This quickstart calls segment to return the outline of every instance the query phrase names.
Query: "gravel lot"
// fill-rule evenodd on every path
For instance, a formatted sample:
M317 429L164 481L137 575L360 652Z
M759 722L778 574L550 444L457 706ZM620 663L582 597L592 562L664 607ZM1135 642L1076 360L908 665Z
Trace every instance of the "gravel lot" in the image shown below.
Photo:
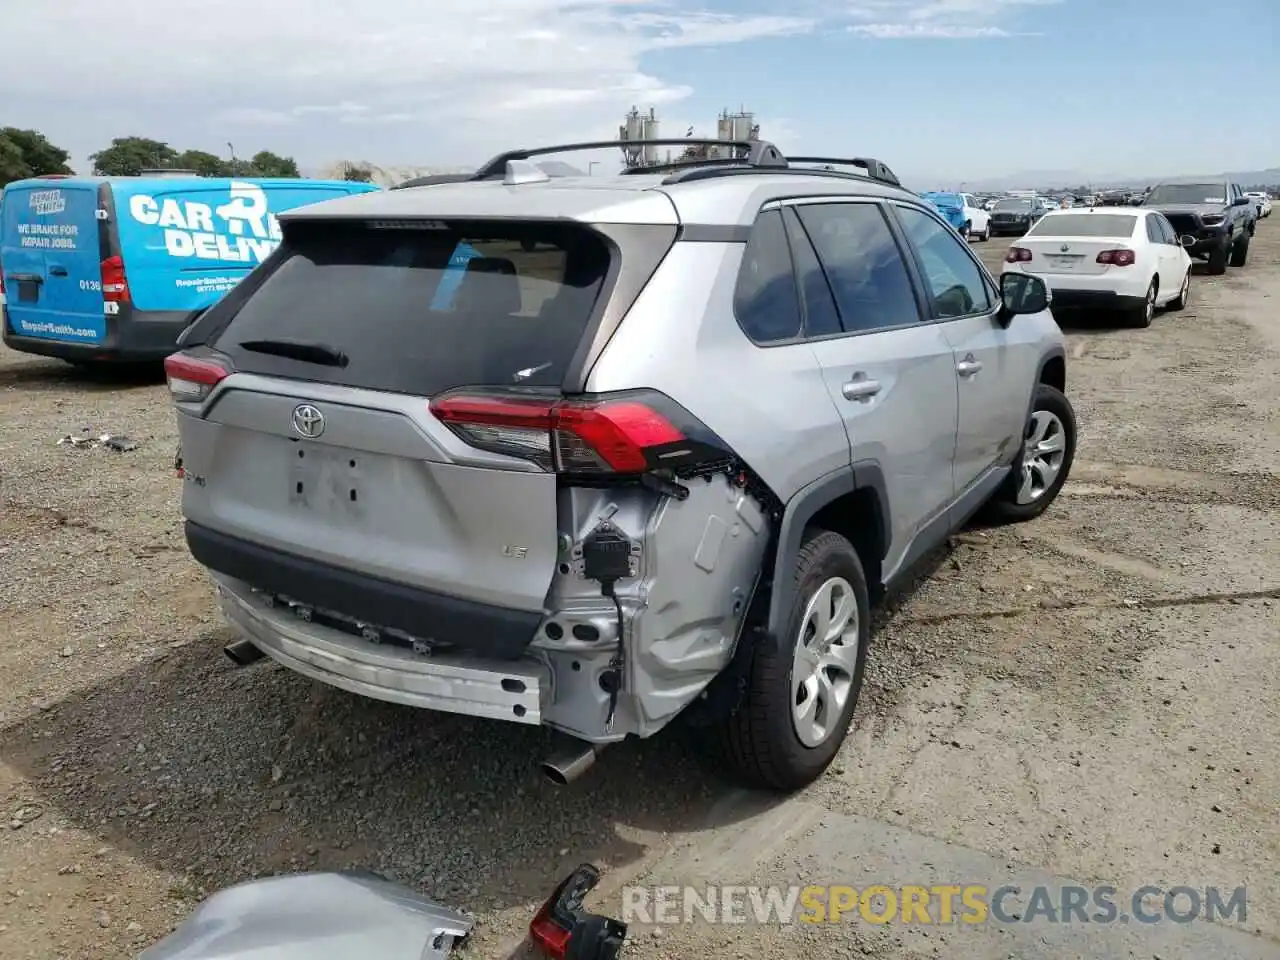
M609 889L628 879L665 883L754 823L763 802L715 778L677 733L610 750L581 783L560 791L538 780L542 733L364 701L265 664L237 672L220 652L229 638L180 536L173 418L160 380L97 376L0 348L0 616L7 625L0 665L0 957L126 958L170 929L202 893L260 874L303 868L370 867L475 910L482 925L474 956L504 956L559 875L586 858L607 867ZM1248 267L1211 279L1198 267L1189 308L1144 330L1070 329L1068 385L1083 431L1075 471L1058 504L1041 520L1016 528L967 531L882 618L857 729L830 775L799 798L769 807L798 824L847 813L1022 865L1103 882L1250 884L1250 933L1280 956L1280 817L1280 712L1280 216L1261 223ZM775 929L637 931L637 956L968 956L962 944L912 940L905 932L842 927L790 935ZM128 453L57 446L59 437L125 433L139 444ZM755 863L759 875L790 883L786 849L774 846ZM1008 243L974 245L995 269Z

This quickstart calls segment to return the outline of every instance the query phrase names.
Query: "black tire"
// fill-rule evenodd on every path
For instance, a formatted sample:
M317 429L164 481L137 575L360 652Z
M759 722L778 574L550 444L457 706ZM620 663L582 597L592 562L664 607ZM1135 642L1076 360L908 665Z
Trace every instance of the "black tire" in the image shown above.
M1122 319L1125 326L1135 328L1146 328L1150 327L1154 318L1156 297L1158 293L1158 279L1153 277L1141 302L1134 306L1125 308L1122 313Z
M1208 259L1208 273L1211 275L1222 275L1226 273L1228 260L1229 242L1225 242L1211 252Z
M1026 429L1026 436L1030 435L1038 412L1043 411L1053 414L1061 425L1066 442L1058 474L1037 498L1028 503L1018 503L1018 491L1022 481L1025 446L1013 464L1011 474L983 508L984 518L997 523L1015 523L1028 521L1041 515L1056 498L1069 475L1075 454L1077 438L1077 425L1073 407L1065 395L1052 386L1042 383L1037 385Z
M724 720L722 753L736 775L753 786L785 792L797 791L819 778L836 756L846 736L862 686L870 634L870 604L864 570L856 550L845 537L830 531L810 530L796 557L793 569L794 598L777 651L761 649L754 655L743 704ZM800 740L792 719L792 668L806 607L816 591L833 576L843 578L853 588L858 614L858 634L856 660L846 702L825 741L813 748Z
M1239 237L1231 249L1230 266L1236 268L1240 268L1246 266L1250 242L1250 236L1246 234Z
M1177 296L1167 304L1166 309L1170 311L1180 311L1186 307L1189 299L1191 274L1190 269L1185 276Z

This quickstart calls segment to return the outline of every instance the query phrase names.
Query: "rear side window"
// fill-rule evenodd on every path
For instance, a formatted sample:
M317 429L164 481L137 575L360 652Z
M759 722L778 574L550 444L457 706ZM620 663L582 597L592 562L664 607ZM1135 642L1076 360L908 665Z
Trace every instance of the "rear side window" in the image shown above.
M753 228L747 244L734 295L735 314L744 332L756 343L770 343L790 339L799 334L801 322L796 282L785 230L780 211L770 210L761 214Z
M795 209L824 269L839 312L842 329L850 333L911 324L919 321L919 313L901 252L878 205L867 203L840 203L836 204L804 204Z
M231 357L238 370L380 390L430 396L459 386L559 386L585 333L610 267L610 251L601 237L586 227L541 223L432 222L432 229L375 229L368 225L315 221L289 225L283 245L246 297L235 299L234 315L216 319L213 346ZM321 346L344 361L319 363L278 354L280 343Z

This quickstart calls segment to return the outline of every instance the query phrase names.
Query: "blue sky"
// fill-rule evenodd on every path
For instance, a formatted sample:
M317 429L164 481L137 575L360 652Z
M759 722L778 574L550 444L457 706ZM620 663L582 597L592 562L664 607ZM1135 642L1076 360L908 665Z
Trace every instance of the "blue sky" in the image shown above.
M103 17L99 0L47 0L6 12L5 35L57 37L57 44L10 44L0 62L4 122L40 128L81 161L116 135L144 135L222 154L274 149L313 169L343 158L387 165L472 165L507 146L613 137L628 107L657 108L665 135L682 135L690 124L710 135L720 109L747 107L784 152L876 155L921 189L1033 171L1096 178L1280 167L1280 0L849 0L820 3L816 0L474 0L464 5L401 0L220 0L216 14L200 0L123 0L129 14Z

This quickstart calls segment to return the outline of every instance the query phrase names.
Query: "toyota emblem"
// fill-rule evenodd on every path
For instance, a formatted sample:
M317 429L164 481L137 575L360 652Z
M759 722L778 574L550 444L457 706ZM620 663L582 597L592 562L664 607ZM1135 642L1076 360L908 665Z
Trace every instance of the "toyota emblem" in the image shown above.
M323 432L325 427L324 415L313 405L303 403L295 407L292 416L292 424L294 429L300 436L310 439L318 438Z

